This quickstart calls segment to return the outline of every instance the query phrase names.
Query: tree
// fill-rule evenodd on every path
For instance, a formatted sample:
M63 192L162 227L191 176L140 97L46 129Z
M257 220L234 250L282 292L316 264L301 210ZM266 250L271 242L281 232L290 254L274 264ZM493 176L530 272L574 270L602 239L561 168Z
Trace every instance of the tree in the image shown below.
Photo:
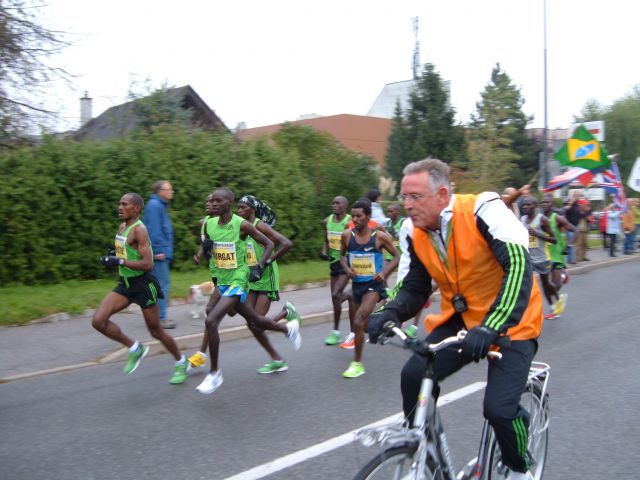
M574 116L574 123L583 123L585 122L602 120L604 115L607 109L596 100L591 98L583 107L579 116Z
M409 147L407 135L407 127L404 120L402 110L399 102L397 102L395 107L391 130L389 138L388 149L385 156L385 161L387 174L393 179L397 180L401 179L404 166L408 163L409 153L408 155Z
M528 138L526 131L527 124L532 121L533 117L525 115L522 110L525 100L522 96L519 89L512 82L510 78L497 62L491 73L491 78L481 95L481 100L476 103L476 112L472 114L470 127L472 141L476 143L475 151L491 152L493 160L489 156L485 160L492 163L496 180L499 176L504 182L516 186L520 186L528 182L538 169L538 158L534 142ZM485 142L488 144L482 148L477 147L477 142ZM495 184L495 188L501 188L506 185ZM479 160L475 157L474 162Z
M393 128L389 138L390 149L387 153L387 157L390 161L387 170L394 179L399 180L402 175L402 170L406 164L428 157L435 157L449 163L464 164L466 160L466 148L463 128L454 122L455 112L451 106L447 87L433 65L428 63L424 67L422 74L417 78L415 89L410 95L409 107L407 112L403 112L397 107L395 112Z
M152 88L150 80L146 79L140 92L136 92L137 85L135 82L131 85L127 96L128 100L133 101L132 110L137 120L136 127L138 131L150 132L155 126L164 125L174 125L184 129L188 129L192 122L193 111L183 108L182 103L182 98L175 94L174 87L165 83L159 88Z
M24 0L0 0L0 148L8 148L14 146L29 135L35 133L34 126L45 124L54 119L55 114L46 108L40 99L46 98L45 88L54 79L68 80L68 74L62 69L52 67L46 63L46 59L59 52L69 44L62 39L62 33L48 29L39 24L36 13L39 6Z
M640 156L640 84L634 87L631 93L620 99L614 102L612 106L606 110L601 118L605 120L606 140L607 150L611 153L616 153L620 154L618 165L625 185L636 158Z

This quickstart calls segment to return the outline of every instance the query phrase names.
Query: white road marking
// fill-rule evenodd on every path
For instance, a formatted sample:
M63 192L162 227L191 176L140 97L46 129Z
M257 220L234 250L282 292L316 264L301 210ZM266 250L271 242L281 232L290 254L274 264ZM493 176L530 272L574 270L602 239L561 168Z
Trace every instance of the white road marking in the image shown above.
M380 426L400 420L402 416L402 412L400 412L373 423L333 438L326 441L292 453L248 470L229 477L225 480L257 480L333 450L348 444L355 440L355 433L363 428L372 428ZM476 382L449 393L439 398L438 405L440 407L465 397L485 388L486 382Z

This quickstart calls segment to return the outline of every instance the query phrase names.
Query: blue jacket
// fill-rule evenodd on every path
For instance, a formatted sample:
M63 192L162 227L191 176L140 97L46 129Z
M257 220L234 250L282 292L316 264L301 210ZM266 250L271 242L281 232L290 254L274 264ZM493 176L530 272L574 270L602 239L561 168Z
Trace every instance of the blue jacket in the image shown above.
M165 253L167 261L173 259L173 228L168 213L168 209L169 203L156 194L152 194L149 199L144 209L144 222L148 231L154 255Z

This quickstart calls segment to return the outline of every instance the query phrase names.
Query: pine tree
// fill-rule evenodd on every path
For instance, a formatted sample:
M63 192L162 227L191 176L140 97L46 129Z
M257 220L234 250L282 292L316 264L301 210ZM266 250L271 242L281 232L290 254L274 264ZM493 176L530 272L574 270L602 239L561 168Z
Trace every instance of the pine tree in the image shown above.
M397 181L401 179L404 167L409 161L409 148L407 136L407 130L406 123L403 117L403 113L399 102L397 102L392 123L391 132L389 137L388 148L385 159L387 175Z
M521 186L528 182L538 169L538 157L534 142L527 137L526 128L534 117L527 116L522 110L525 101L521 94L520 89L513 84L509 76L503 71L498 62L492 71L490 81L481 94L481 99L476 105L476 111L471 117L471 137L478 151L477 142L489 142L483 151L491 151L494 156L493 168L497 175L513 186ZM473 178L475 173L469 172ZM500 188L505 185L495 185Z

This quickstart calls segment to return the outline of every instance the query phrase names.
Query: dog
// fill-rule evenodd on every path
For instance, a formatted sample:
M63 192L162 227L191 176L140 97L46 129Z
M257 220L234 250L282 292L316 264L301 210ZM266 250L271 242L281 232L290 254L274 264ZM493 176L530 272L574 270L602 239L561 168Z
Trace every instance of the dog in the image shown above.
M197 285L190 285L189 294L187 299L187 303L193 306L189 313L193 319L204 319L205 315L205 308L209 300L215 289L214 283L210 281Z

